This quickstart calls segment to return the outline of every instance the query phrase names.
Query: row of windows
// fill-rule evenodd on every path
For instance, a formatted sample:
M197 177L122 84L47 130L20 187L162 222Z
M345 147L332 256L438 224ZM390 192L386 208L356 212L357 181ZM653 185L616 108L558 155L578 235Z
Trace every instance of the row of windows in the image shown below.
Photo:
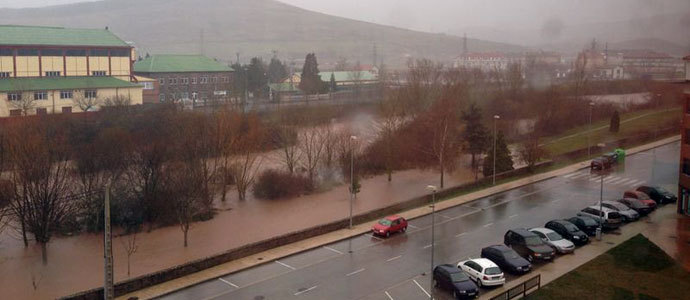
M22 49L0 48L0 56L11 56L15 55L20 56L82 56L98 56L105 57L109 56L118 57L130 57L131 50L127 49L89 49L91 50L83 49Z
M48 100L48 96L46 91L37 91L33 93L33 100ZM8 93L8 101L21 101L23 97L23 94L18 92L14 92L12 93ZM60 90L60 99L73 99L73 90ZM84 97L88 99L89 98L97 98L97 90L84 90Z
M58 77L62 76L62 75L61 71L46 71L45 73L45 77ZM92 76L107 76L107 72L105 71L92 71ZM11 77L11 73L9 72L0 72L0 78L7 78Z
M191 95L191 99L190 97L190 93L188 92L182 92L178 94L176 93L171 93L167 96L163 93L159 94L159 98L160 102L165 102L167 97L168 100L190 99L193 100L201 99L202 100L207 99L207 94L204 92L192 92ZM227 91L217 91L211 94L218 95L227 95Z
M218 83L230 83L230 77L211 77L203 76L199 78L199 84L208 84L209 82L213 84ZM195 77L188 78L184 77L185 78L168 78L167 83L169 85L184 84L182 85L191 84L197 84L197 78ZM159 78L159 85L166 85L166 78Z
M21 116L22 114L22 110L20 109L12 109L8 112L10 112L10 116ZM47 113L47 108L36 108L36 114L39 115L46 115ZM72 107L70 106L61 107L62 113L71 113L72 111Z

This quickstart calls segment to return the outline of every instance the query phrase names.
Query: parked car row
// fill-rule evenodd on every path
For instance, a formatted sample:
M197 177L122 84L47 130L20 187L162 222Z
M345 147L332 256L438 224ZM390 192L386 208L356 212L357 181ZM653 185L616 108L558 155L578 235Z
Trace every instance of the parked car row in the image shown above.
M604 229L617 229L625 222L633 222L652 211L658 204L675 202L677 197L660 187L640 186L634 191L626 191L622 199L615 201L603 201L600 208L598 203L583 209L575 216L568 219L551 220L543 226L529 229L519 228L509 230L504 234L504 245L494 245L482 248L480 258L471 258L454 264L442 264L435 267L432 274L434 286L450 291L455 299L471 299L479 296L479 288L485 286L500 286L506 282L504 272L519 275L532 271L532 263L539 261L546 262L553 261L558 254L571 254L575 252L576 247L589 244L589 237L595 235L600 225ZM389 237L391 234L406 231L408 223L404 218L395 215L384 218L373 226L372 231L374 235Z

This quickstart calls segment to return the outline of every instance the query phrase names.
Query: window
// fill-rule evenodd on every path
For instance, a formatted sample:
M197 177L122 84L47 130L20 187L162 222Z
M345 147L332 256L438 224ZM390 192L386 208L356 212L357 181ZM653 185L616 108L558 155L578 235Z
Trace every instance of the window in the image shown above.
M38 56L39 52L39 50L37 49L20 49L17 51L17 55L20 56Z
M39 115L46 115L47 113L47 109L45 108L36 108L36 114Z
M210 81L214 84L217 83L217 79L219 78L215 77L212 77L212 81Z
M203 76L201 77L200 78L200 84L207 84L208 82L208 77Z
M225 83L229 83L230 82L229 77L223 77L223 82Z
M13 109L11 110L10 111L10 116L21 116L22 114L22 110L20 109Z
M189 99L189 93L187 92L182 92L181 94L181 98L184 99Z
M153 82L143 82L142 85L143 85L143 89L146 90L152 90L154 89L154 85Z
M130 50L128 49L114 49L110 50L110 56L115 57L129 57L130 55Z
M66 107L62 107L62 113L72 113L72 107L70 106L64 106Z
M0 72L0 78L8 78L12 75L11 74L10 72Z
M106 76L106 71L92 71L92 76L100 76L98 77Z
M59 77L61 76L61 72L59 71L47 71L46 73L45 71L45 76L48 77Z
M86 90L84 93L84 97L88 99L96 98L97 96L97 91L95 90Z
M195 100L198 98L198 93L196 92L192 92L192 99Z
M690 176L690 160L684 158L683 161L682 170L683 174Z
M45 49L41 50L41 56L63 56L63 51L60 49Z
M162 92L159 96L159 101L161 102L165 102L165 94L162 94Z
M65 50L65 56L69 56L78 57L86 56L86 50L75 49Z
M191 84L197 84L197 78L196 77L192 77L191 80Z
M4 49L0 49L0 56L13 56L14 50L12 49L2 48Z
M73 91L67 90L62 90L64 91L60 91L60 99L72 99L73 97Z
M173 78L169 78L168 83L171 85L176 84L173 82L177 81Z
M8 101L19 101L23 98L22 97L21 93L8 93Z
M47 92L43 91L39 92L34 92L34 100L47 100Z
M164 85L165 83L165 78L159 78L159 83L160 85Z
M94 56L107 57L108 55L108 50L104 49L93 49L89 51L89 56Z
M189 84L189 79L187 78L182 78L181 80L181 84Z

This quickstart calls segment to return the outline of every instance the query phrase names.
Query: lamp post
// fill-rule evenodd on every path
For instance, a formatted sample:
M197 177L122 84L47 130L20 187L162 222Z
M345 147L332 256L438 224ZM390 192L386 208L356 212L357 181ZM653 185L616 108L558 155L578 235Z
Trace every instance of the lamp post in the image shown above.
M500 118L500 116L498 115L494 115L494 131L493 150L493 175L492 184L495 185L496 183L496 150L497 130L497 122Z
M590 102L589 105L589 123L587 137L587 148L588 158L591 157L591 149L590 138L591 134L592 118L592 113L594 105L595 105L594 102Z
M351 174L350 179L351 183L350 188L350 203L349 224L349 229L352 229L353 225L353 212L354 190L354 148L353 143L357 140L357 136L352 135L354 136L350 136L350 140L351 162Z
M432 214L431 237L431 249L430 272L430 291L433 286L433 279L434 259L434 253L435 233L434 229L435 225L435 195L438 187L431 185L427 185L426 189L432 192ZM430 299L434 299L430 292L430 297Z

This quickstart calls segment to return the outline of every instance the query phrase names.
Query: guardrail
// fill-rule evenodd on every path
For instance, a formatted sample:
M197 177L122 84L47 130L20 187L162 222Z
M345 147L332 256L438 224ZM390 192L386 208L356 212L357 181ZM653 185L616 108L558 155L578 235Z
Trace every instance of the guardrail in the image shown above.
M518 297L524 298L531 293L537 290L541 287L541 275L539 274L523 282L492 298L490 300L507 300L514 299Z

